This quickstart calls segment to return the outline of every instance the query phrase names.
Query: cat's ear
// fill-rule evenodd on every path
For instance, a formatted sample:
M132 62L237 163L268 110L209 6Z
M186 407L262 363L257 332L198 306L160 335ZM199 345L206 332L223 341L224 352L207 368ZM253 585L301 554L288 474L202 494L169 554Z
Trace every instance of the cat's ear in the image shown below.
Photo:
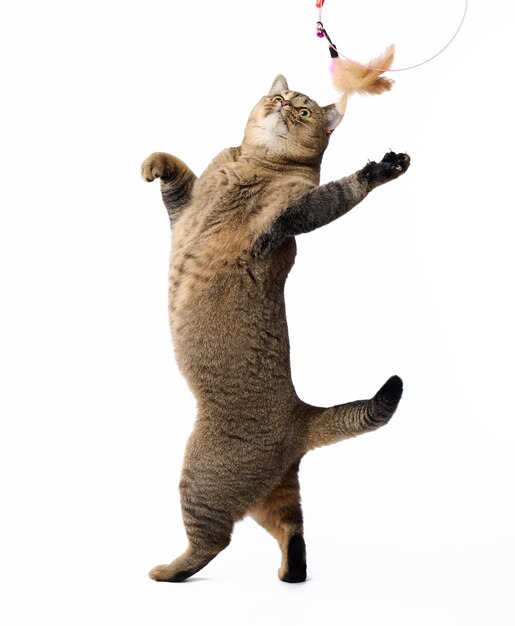
M325 118L325 127L327 134L331 134L334 130L339 124L343 118L343 116L338 110L336 105L332 104L322 108Z
M270 90L269 95L274 95L289 90L288 85L286 79L283 75L279 74L275 79L272 85Z

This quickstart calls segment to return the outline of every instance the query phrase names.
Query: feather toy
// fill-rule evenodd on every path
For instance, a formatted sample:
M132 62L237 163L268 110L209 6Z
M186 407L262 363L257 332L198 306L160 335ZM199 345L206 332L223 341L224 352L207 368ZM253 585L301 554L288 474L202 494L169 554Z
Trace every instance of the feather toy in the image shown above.
M339 114L344 115L347 105L348 97L354 93L363 94L380 94L391 89L394 81L384 76L384 72L391 68L394 58L394 46L390 45L383 54L371 60L369 64L365 65L337 56L332 55L331 66L332 81L335 88L342 95L336 105Z

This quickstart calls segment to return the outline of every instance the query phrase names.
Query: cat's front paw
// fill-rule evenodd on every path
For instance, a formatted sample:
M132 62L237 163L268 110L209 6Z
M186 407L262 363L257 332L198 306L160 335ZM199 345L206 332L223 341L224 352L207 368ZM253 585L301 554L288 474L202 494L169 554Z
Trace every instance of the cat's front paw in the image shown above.
M371 161L360 171L359 176L363 180L372 188L395 179L405 173L410 164L410 159L409 155L402 153L398 154L390 151L386 153L382 160L378 163Z
M157 178L165 180L172 178L173 175L176 168L175 160L172 155L162 152L157 152L151 154L143 163L141 167L141 175L146 182L151 182Z

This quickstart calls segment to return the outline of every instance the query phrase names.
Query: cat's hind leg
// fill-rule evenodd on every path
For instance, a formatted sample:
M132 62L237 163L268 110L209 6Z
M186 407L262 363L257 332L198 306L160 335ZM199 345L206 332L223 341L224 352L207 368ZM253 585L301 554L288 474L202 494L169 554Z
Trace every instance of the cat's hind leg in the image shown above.
M168 582L182 582L196 573L208 564L230 542L230 537L226 544L213 551L213 544L203 547L198 545L196 546L190 544L185 552L168 565L160 565L153 568L149 573L149 577L155 581Z
M179 582L188 578L200 570L229 545L234 524L243 518L250 507L268 492L274 483L274 472L267 473L267 466L254 446L250 448L236 437L229 438L207 422L197 423L188 443L179 487L183 520L189 544L187 550L170 564L157 566L148 575L157 581Z
M305 451L311 450L318 447L331 444L363 433L373 431L386 424L394 414L402 395L403 387L402 380L397 376L392 376L371 399L351 402L328 408L322 408L310 407L307 413L308 421L304 446Z
M249 511L249 515L264 528L278 541L282 556L281 565L278 573L280 580L291 583L304 582L306 578L306 559L305 544L303 536L303 520L301 507L298 474L299 463L297 461L288 471L279 485L261 502Z
M149 577L157 581L170 582L181 582L198 572L221 552L230 543L232 531L235 521L243 516L235 514L234 507L223 496L223 484L216 484L216 477L194 472L187 468L183 468L180 486L182 515L189 544L185 552L168 565L161 565L154 567L149 573Z
M218 526L214 520L206 518L204 512L200 512L196 515L190 515L185 525L189 541L189 545L185 552L169 564L155 566L149 573L149 577L156 581L167 582L181 582L192 576L204 567L222 551L230 542L233 525L232 521Z

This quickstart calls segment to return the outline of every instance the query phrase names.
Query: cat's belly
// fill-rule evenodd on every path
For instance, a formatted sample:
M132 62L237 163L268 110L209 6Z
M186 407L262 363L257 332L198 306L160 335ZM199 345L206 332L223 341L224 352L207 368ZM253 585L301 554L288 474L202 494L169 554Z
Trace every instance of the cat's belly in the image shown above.
M220 276L219 280L204 281L200 279L187 285L178 285L170 294L170 320L177 361L180 368L197 397L202 400L229 403L233 400L238 406L244 397L249 404L259 402L266 406L268 397L281 393L294 397L290 374L289 345L282 284L263 286L246 273L233 276Z

